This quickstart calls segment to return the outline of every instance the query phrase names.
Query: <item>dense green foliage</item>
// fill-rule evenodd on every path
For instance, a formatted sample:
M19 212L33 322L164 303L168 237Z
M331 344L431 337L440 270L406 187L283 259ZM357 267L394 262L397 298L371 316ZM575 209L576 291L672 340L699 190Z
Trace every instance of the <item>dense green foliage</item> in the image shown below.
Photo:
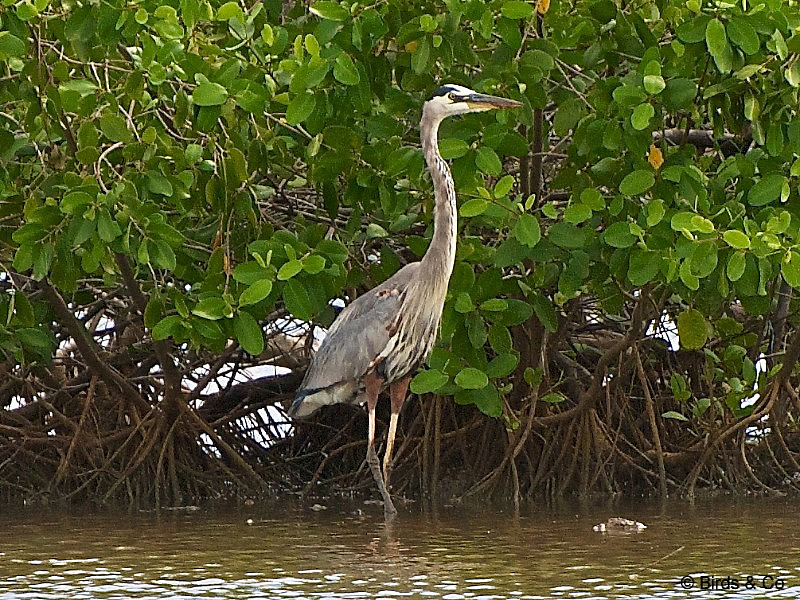
M523 100L524 110L447 120L441 130L440 149L451 163L460 201L460 239L439 344L411 391L448 396L503 420L511 432L526 419L584 409L633 387L658 401L657 438L690 418L689 446L710 431L725 432L754 410L741 404L756 391L776 390L789 381L798 349L791 291L800 286L800 114L800 15L796 2L580 1L310 2L222 2L215 0L64 2L6 0L0 35L0 233L6 289L0 302L0 347L15 378L39 377L31 388L11 387L0 405L32 403L53 384L44 376L59 345L88 333L108 355L130 349L123 328L142 321L134 340L138 349L154 348L166 382L123 388L77 346L92 375L155 406L165 389L174 391L234 342L252 356L265 351L264 331L287 315L325 325L335 316L327 302L374 284L425 252L430 235L432 196L416 132L421 104L442 81ZM659 330L674 323L690 364L664 357L670 349L648 343L647 326ZM129 356L142 380L153 366L151 350ZM592 343L585 333L607 330L613 343ZM60 296L78 318L74 323L53 302ZM772 370L758 374L754 364L766 353ZM92 318L102 313L113 324L104 332ZM634 367L640 349L650 383ZM618 381L610 393L602 382L610 374ZM83 394L88 378L72 383ZM780 371L786 349L791 363Z

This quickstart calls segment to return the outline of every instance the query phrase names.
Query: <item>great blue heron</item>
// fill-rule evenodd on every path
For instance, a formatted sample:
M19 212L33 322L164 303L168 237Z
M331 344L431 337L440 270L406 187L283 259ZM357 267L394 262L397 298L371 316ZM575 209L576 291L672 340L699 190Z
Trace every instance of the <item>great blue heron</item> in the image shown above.
M367 461L384 502L385 516L392 517L397 513L386 487L391 471L393 446L399 414L405 399L411 377L427 357L436 339L449 280L453 269L456 251L457 219L456 193L449 167L439 153L437 138L439 125L447 116L498 109L508 109L522 106L520 102L479 93L459 85L449 84L439 88L423 106L420 130L423 154L432 176L435 194L434 231L431 243L421 261L406 265L386 281L354 300L337 317L314 356L289 412L289 417L305 417L322 406L337 403L360 403L366 400L368 411L368 434ZM391 414L382 474L374 447L375 413L379 393L387 384L390 388Z

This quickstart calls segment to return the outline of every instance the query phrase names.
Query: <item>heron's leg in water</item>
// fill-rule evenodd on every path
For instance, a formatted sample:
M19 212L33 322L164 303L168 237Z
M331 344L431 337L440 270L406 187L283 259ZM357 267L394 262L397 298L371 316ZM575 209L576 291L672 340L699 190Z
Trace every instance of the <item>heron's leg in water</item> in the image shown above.
M386 449L383 462L383 475L386 487L390 486L389 485L392 467L392 460L393 448L399 415L405 400L411 376L407 375L391 384L390 388L391 400L391 412L387 443Z
M384 503L384 512L386 517L392 517L397 513L390 496L386 488L380 467L380 462L374 447L375 429L375 411L381 386L381 381L373 372L364 377L366 391L368 414L368 436L367 461Z

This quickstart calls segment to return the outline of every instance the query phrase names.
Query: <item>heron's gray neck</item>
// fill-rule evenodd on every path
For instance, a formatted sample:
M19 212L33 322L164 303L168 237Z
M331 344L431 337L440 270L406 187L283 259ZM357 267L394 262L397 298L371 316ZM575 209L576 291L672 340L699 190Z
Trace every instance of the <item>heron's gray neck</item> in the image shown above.
M449 167L438 151L438 128L441 120L424 109L420 126L423 154L432 176L435 196L434 223L434 234L430 245L422 261L422 270L423 276L445 279L445 288L453 269L456 251L457 209L455 189Z

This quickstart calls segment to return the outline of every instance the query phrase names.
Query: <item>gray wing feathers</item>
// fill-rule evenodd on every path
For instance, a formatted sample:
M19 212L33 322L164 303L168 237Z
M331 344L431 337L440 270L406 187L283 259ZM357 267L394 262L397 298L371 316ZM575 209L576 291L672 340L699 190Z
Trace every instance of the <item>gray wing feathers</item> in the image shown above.
M410 263L384 282L358 298L346 307L336 319L313 358L300 389L305 390L314 390L326 388L341 382L357 379L364 375L390 339L389 328L397 316L401 305L401 295L417 272L420 263Z

